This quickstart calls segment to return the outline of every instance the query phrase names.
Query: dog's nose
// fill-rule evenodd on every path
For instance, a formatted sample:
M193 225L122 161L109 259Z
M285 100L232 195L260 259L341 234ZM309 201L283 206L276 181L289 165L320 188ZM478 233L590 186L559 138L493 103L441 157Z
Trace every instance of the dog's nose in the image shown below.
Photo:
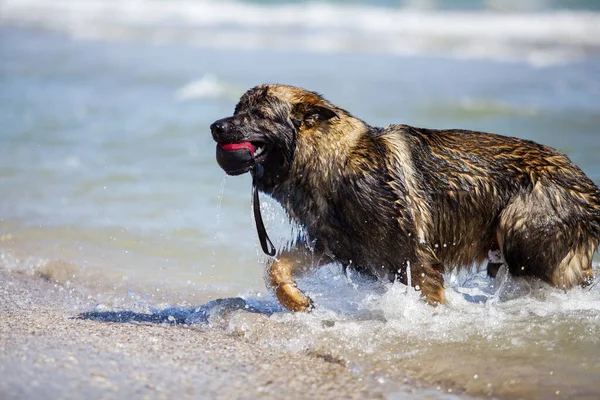
M210 128L213 135L218 135L223 133L227 130L227 126L228 124L226 120L223 119L215 121L213 124L211 124Z

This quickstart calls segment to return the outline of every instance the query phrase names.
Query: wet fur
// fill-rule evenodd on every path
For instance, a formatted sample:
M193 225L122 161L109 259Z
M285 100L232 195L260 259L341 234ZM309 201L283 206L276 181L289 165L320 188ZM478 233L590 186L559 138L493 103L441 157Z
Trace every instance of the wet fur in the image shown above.
M393 124L384 128L372 127L313 92L285 85L261 85L244 94L231 117L221 120L225 128L213 135L218 142L253 141L267 145L268 155L261 161L265 171L258 188L281 203L291 218L303 226L314 251L342 264L384 278L408 281L407 270L410 266L412 284L419 287L431 303L444 302L442 272L446 269L485 261L490 251L499 250L512 275L537 277L554 285L568 288L592 278L591 261L600 239L600 192L593 182L564 155L549 147L522 139L466 130L433 130ZM490 273L494 274L500 264L490 263Z

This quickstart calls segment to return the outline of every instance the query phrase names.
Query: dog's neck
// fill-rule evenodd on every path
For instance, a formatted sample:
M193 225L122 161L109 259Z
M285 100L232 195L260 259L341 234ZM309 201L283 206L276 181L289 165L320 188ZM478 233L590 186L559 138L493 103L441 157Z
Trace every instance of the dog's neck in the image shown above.
M287 209L291 217L303 223L307 213L318 215L326 210L342 182L345 175L351 174L349 159L359 144L372 128L359 119L349 116L344 117L304 135L298 135L293 162L287 179L270 194ZM312 219L318 221L320 218Z
M344 116L344 118L334 118L334 121L329 122L309 133L297 136L296 148L289 178L296 185L300 185L322 193L326 193L332 190L347 167L347 161L359 141L369 130L369 126L358 118Z

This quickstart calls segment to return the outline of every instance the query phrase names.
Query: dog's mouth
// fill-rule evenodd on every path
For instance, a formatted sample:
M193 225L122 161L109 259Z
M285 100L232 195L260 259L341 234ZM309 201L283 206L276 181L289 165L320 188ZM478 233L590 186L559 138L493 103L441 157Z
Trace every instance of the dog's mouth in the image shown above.
M239 175L248 172L255 164L263 162L266 158L269 149L265 143L253 141L246 142L230 143L217 143L216 153L218 165L229 175Z

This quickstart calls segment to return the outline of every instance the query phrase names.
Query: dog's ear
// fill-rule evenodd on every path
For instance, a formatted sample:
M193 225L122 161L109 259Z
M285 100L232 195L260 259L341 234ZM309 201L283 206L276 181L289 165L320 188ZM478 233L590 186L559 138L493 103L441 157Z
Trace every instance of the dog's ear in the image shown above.
M309 106L308 112L304 119L310 118L321 121L325 121L338 116L335 111L327 107L315 105L311 105L313 106Z
M297 129L303 124L309 128L320 122L323 122L338 116L336 112L330 108L324 106L313 104L301 103L293 107L291 119Z

